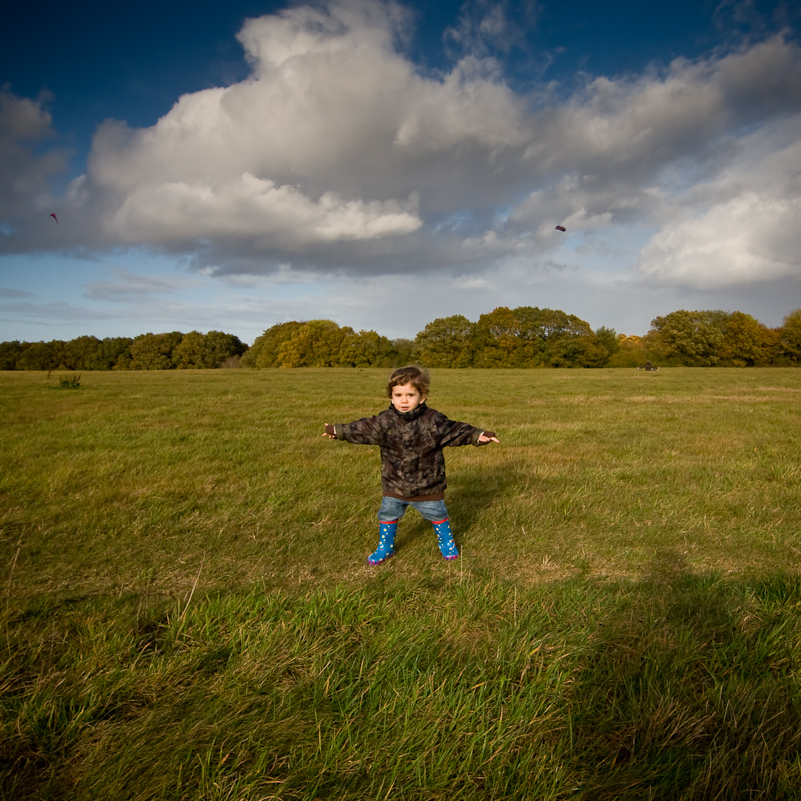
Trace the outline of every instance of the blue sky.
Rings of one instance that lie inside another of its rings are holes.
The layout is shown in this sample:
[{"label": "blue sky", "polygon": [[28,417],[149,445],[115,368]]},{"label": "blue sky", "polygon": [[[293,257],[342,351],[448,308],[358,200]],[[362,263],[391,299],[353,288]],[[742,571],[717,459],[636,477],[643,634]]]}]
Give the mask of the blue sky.
[{"label": "blue sky", "polygon": [[240,2],[194,4],[144,1],[134,5],[42,3],[5,12],[0,45],[0,340],[43,340],[181,330],[223,330],[249,342],[278,321],[323,318],[390,336],[411,338],[434,318],[462,314],[472,319],[501,305],[557,308],[624,334],[645,334],[653,318],[681,308],[743,310],[772,327],[801,305],[801,59],[798,11],[793,3],[773,2],[470,2],[343,0],[310,3]]}]

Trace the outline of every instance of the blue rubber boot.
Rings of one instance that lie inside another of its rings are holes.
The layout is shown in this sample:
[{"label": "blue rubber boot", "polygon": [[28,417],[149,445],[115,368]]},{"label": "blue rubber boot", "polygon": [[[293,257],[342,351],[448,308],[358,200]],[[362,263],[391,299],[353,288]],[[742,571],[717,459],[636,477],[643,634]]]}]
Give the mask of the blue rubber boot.
[{"label": "blue rubber boot", "polygon": [[378,547],[368,558],[368,563],[372,566],[378,565],[385,561],[394,555],[394,544],[398,520],[388,522],[380,521],[380,535]]},{"label": "blue rubber boot", "polygon": [[433,523],[437,535],[439,547],[442,555],[445,560],[454,560],[459,557],[459,553],[451,533],[449,518],[442,521]]}]

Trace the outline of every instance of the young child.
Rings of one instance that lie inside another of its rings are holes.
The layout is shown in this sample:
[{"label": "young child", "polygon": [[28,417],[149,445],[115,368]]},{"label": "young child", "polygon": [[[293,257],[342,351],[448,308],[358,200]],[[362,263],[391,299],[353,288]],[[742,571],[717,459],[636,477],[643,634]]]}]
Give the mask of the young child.
[{"label": "young child", "polygon": [[455,422],[426,405],[430,378],[428,372],[416,366],[407,366],[393,371],[386,390],[392,404],[377,416],[359,419],[351,423],[325,424],[325,436],[358,444],[376,445],[380,447],[383,499],[378,515],[379,525],[379,545],[367,562],[375,566],[393,556],[397,525],[409,506],[416,508],[434,526],[443,558],[450,561],[459,557],[452,535],[444,495],[446,484],[444,456],[442,450],[445,446],[478,445],[499,441],[493,431],[485,431],[462,422]]}]

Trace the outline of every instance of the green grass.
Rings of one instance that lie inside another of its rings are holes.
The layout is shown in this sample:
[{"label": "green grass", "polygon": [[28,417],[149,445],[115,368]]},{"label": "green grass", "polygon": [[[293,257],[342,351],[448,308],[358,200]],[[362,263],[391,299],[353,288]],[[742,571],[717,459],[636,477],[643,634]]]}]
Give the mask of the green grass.
[{"label": "green grass", "polygon": [[675,369],[653,374],[631,371],[435,371],[430,404],[452,417],[497,430],[502,445],[448,450],[448,504],[462,559],[442,562],[431,527],[411,512],[400,526],[395,559],[370,569],[365,558],[375,545],[380,492],[377,451],[324,439],[322,425],[375,413],[385,406],[383,370],[211,371],[155,373],[84,373],[75,392],[56,392],[57,376],[0,372],[0,527],[0,797],[10,799],[422,799],[801,799],[801,582],[798,568],[801,543],[801,371]]}]

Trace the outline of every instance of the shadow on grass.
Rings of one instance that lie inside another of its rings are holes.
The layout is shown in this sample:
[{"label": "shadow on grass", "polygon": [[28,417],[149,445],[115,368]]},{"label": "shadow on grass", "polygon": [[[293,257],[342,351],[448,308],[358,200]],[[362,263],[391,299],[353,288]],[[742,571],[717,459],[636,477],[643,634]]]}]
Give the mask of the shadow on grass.
[{"label": "shadow on grass", "polygon": [[516,487],[521,487],[528,483],[529,476],[521,467],[519,460],[500,460],[482,470],[472,470],[463,472],[454,483],[447,500],[450,511],[453,506],[452,515],[460,531],[466,531],[478,523],[484,516],[485,511],[500,503]]},{"label": "shadow on grass", "polygon": [[[449,485],[445,498],[453,533],[457,546],[461,545],[463,533],[474,526],[483,516],[485,511],[499,502],[499,498],[506,496],[512,487],[523,485],[525,476],[518,462],[507,460],[498,462],[479,471],[474,470],[462,471],[453,479],[449,478]],[[408,510],[398,528],[396,551],[420,538],[432,538],[436,544],[436,538],[431,525],[414,510]]]},{"label": "shadow on grass", "polygon": [[751,579],[692,572],[681,553],[665,550],[655,553],[645,579],[638,582],[574,579],[525,587],[493,577],[437,584],[391,576],[378,583],[264,591],[199,593],[192,605],[140,611],[138,600],[74,602],[46,616],[25,607],[6,620],[0,748],[0,798],[141,801],[154,798],[336,798],[343,801],[390,797],[427,801],[432,798],[629,800],[798,799],[801,785],[801,579],[790,573]]},{"label": "shadow on grass", "polygon": [[752,581],[732,581],[715,574],[693,574],[680,553],[666,550],[655,554],[645,580],[608,598],[614,606],[602,617],[573,686],[572,751],[584,798],[613,799],[801,798],[801,689],[796,676],[801,664],[798,609],[801,602],[801,584],[797,576],[783,575]]}]

